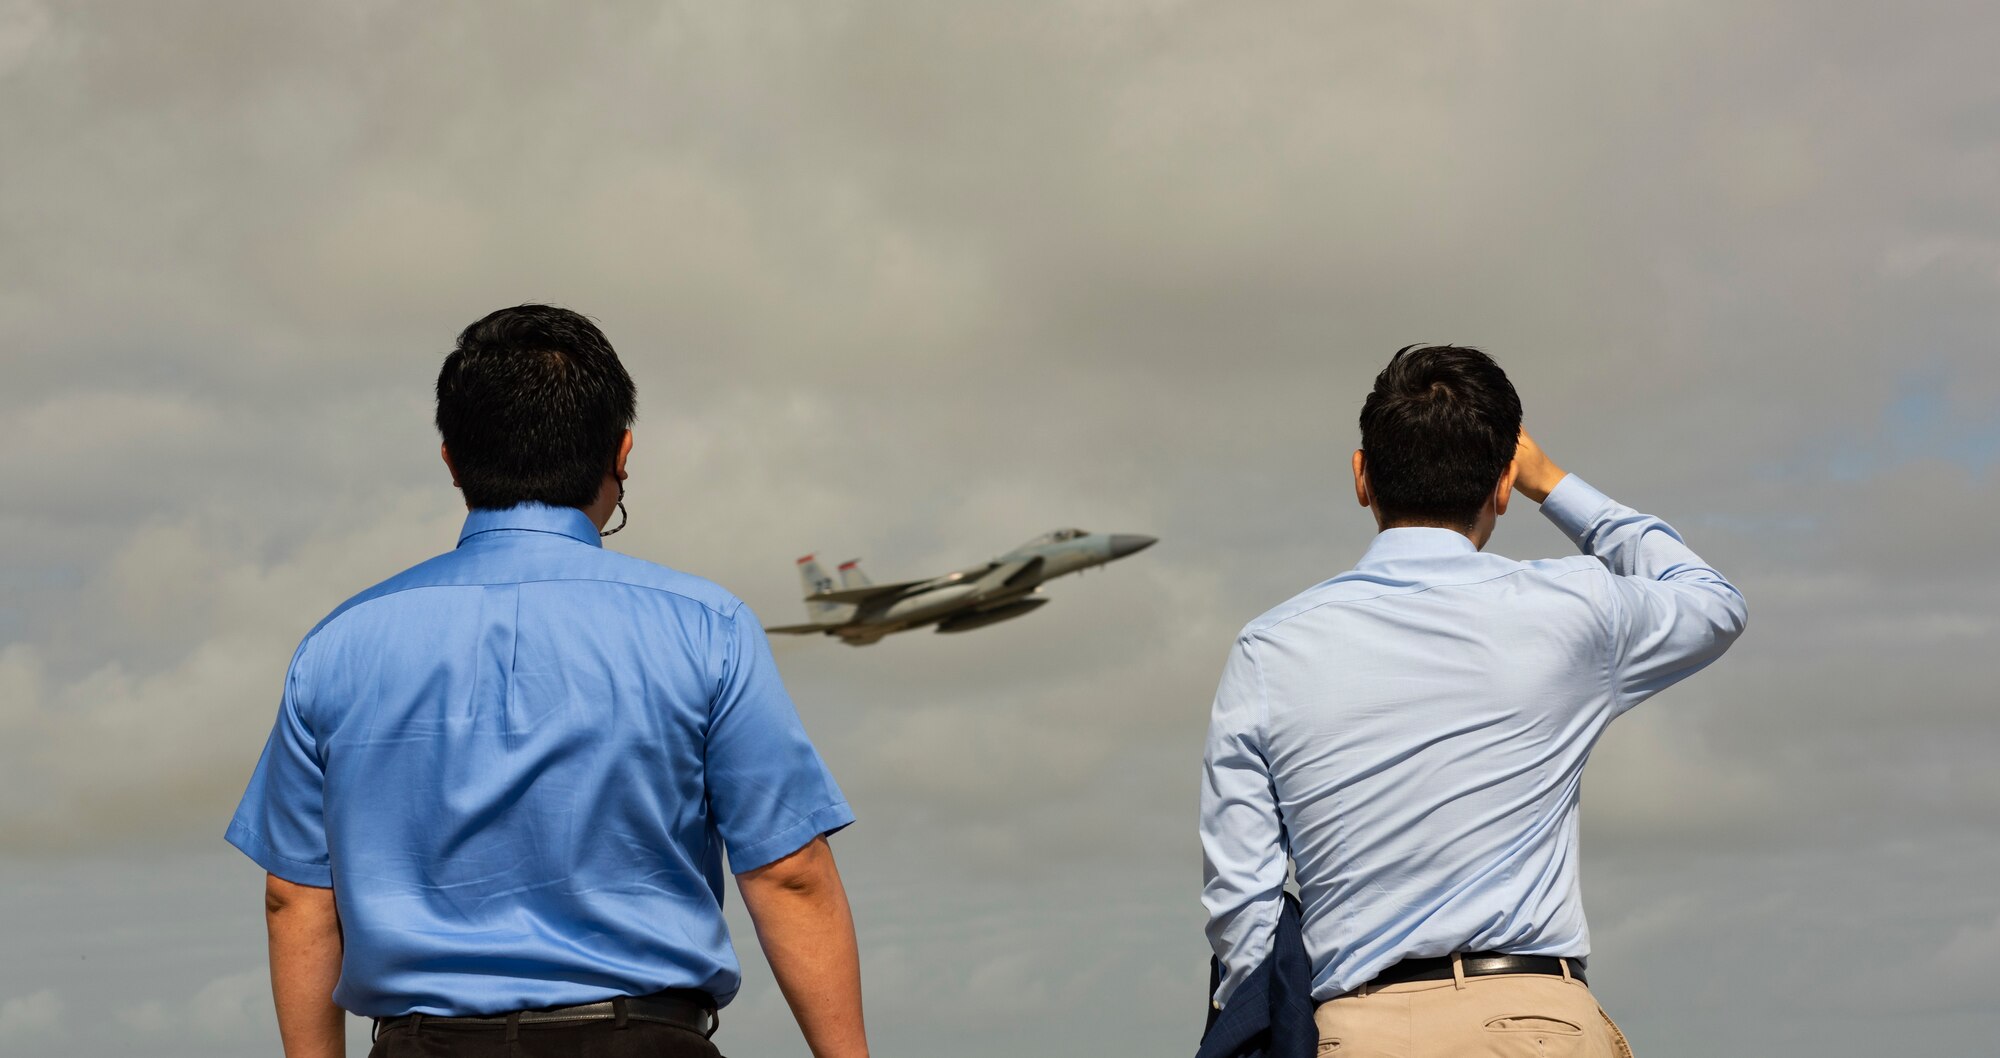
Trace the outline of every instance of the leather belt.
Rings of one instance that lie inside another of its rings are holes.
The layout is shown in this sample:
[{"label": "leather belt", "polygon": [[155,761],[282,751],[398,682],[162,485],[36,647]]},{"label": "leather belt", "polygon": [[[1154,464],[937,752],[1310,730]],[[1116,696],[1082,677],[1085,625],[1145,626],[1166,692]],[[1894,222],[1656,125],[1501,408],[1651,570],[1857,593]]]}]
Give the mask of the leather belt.
[{"label": "leather belt", "polygon": [[409,1024],[419,1031],[430,1026],[462,1028],[505,1028],[511,1030],[520,1025],[544,1025],[626,1019],[667,1024],[710,1038],[719,1025],[719,1016],[713,998],[701,991],[675,989],[645,996],[623,997],[576,1005],[483,1016],[444,1016],[417,1014],[375,1019],[374,1037]]},{"label": "leather belt", "polygon": [[[1518,955],[1493,952],[1475,952],[1458,955],[1465,977],[1517,974],[1565,976],[1565,962],[1569,965],[1567,975],[1580,983],[1588,984],[1583,971],[1575,960],[1546,956]],[[1386,969],[1366,985],[1371,988],[1396,983],[1454,979],[1453,956],[1405,959]]]}]

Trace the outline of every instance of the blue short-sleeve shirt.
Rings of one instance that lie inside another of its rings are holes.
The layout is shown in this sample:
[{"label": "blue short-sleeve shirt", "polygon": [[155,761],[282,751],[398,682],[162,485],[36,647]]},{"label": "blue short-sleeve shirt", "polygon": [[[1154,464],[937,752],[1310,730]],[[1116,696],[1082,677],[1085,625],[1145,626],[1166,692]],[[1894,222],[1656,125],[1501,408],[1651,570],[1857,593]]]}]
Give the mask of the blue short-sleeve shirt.
[{"label": "blue short-sleeve shirt", "polygon": [[703,989],[725,1004],[739,988],[740,972],[722,915],[724,856],[735,873],[768,865],[855,818],[808,738],[779,678],[760,624],[741,602],[710,582],[600,548],[596,528],[579,509],[527,505],[470,513],[457,549],[413,568],[344,603],[307,636],[291,662],[275,727],[225,837],[272,874],[299,884],[333,888],[344,932],[344,962],[334,1001],[360,1015],[471,1015],[571,1004],[674,988]]}]

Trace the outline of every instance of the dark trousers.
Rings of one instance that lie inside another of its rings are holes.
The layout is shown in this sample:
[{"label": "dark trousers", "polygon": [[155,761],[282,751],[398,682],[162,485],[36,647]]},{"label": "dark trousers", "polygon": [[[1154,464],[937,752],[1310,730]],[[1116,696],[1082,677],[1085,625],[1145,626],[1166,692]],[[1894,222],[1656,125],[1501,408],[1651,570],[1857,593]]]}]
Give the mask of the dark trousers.
[{"label": "dark trousers", "polygon": [[482,1026],[447,1026],[407,1023],[379,1034],[369,1058],[722,1058],[710,1040],[693,1031],[661,1023],[631,1020],[621,1027],[611,1020],[566,1023]]}]

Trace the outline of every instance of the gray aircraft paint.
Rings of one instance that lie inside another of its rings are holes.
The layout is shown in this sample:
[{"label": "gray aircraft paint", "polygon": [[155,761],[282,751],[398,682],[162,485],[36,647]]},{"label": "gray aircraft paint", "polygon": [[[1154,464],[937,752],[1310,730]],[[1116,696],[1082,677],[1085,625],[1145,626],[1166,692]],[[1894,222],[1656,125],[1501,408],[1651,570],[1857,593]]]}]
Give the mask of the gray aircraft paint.
[{"label": "gray aircraft paint", "polygon": [[772,634],[826,634],[856,646],[874,643],[886,635],[934,624],[939,633],[966,631],[1018,617],[1037,609],[1047,601],[1038,590],[1048,580],[1122,558],[1154,544],[1157,538],[1140,534],[1103,534],[1071,528],[1054,530],[991,561],[927,579],[876,585],[860,569],[858,559],[840,565],[838,588],[812,554],[797,560],[810,623],[765,628]]},{"label": "gray aircraft paint", "polygon": [[813,554],[798,559],[798,566],[802,584],[808,597],[807,609],[809,617],[816,622],[837,622],[844,619],[849,611],[838,604],[810,601],[814,596],[834,591],[835,587],[833,579],[827,576]]}]

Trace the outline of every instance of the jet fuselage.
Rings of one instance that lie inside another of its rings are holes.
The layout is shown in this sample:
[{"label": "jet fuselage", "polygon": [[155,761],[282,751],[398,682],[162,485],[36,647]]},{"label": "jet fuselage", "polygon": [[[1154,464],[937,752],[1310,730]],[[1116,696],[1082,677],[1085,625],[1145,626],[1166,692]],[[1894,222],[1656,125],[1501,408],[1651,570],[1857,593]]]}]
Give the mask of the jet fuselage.
[{"label": "jet fuselage", "polygon": [[870,584],[854,562],[843,564],[838,588],[822,571],[812,554],[798,560],[811,624],[771,627],[768,632],[789,634],[824,633],[854,645],[867,645],[892,633],[935,624],[939,632],[966,631],[1029,613],[1047,600],[1038,594],[1040,585],[1054,578],[1111,562],[1153,545],[1157,538],[1138,534],[1089,533],[1078,529],[1057,529],[989,562],[928,579],[881,585]]}]

